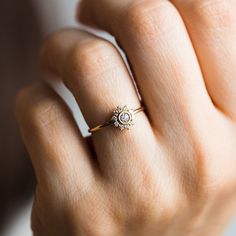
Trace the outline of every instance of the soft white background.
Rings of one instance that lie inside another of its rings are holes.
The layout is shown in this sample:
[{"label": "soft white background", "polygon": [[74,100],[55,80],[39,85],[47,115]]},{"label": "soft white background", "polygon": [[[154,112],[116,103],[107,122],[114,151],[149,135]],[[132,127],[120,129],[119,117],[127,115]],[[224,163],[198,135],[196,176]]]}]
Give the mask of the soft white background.
[{"label": "soft white background", "polygon": [[[78,1],[74,0],[33,0],[38,13],[38,17],[39,17],[43,26],[43,30],[45,35],[61,27],[70,26],[76,25],[75,18],[75,7]],[[30,213],[32,202],[29,202],[27,206],[23,207],[17,212],[15,216],[12,220],[12,222],[9,228],[3,236],[31,236],[30,225]],[[226,236],[236,236],[236,220],[224,235]],[[69,101],[75,106],[72,99],[71,101],[69,97]],[[84,125],[84,131],[86,128]],[[213,234],[208,236],[214,236]],[[78,119],[80,120],[80,115]]]}]

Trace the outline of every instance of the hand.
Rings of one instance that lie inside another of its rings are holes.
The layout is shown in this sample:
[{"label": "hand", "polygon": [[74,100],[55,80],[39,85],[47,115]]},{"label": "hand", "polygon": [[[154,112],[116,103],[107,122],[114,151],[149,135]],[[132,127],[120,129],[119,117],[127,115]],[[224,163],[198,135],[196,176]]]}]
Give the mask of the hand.
[{"label": "hand", "polygon": [[[236,195],[236,51],[236,28],[235,1],[196,0],[192,1],[177,0],[167,1],[163,0],[131,1],[83,0],[80,6],[79,18],[82,22],[108,31],[114,35],[127,56],[146,110],[137,115],[134,126],[129,130],[121,131],[110,126],[92,134],[92,144],[88,143],[81,135],[71,114],[62,100],[49,88],[41,84],[34,85],[21,91],[17,100],[17,115],[23,138],[32,159],[38,183],[32,217],[32,227],[35,235],[90,235],[115,236],[119,235],[170,236],[189,236],[220,235],[235,211]],[[42,60],[44,71],[60,77],[75,97],[89,126],[93,127],[98,123],[106,122],[114,108],[119,105],[126,105],[132,108],[140,108],[140,102],[133,82],[123,60],[115,47],[103,39],[77,29],[68,29],[57,33],[49,38],[43,47]]]}]

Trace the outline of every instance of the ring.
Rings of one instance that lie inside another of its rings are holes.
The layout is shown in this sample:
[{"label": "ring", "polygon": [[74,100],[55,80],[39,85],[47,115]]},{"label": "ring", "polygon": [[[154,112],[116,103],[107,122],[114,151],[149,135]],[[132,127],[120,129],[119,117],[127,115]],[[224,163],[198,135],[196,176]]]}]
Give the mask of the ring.
[{"label": "ring", "polygon": [[113,112],[113,114],[110,120],[109,121],[89,129],[88,131],[91,133],[98,131],[105,127],[113,125],[115,127],[121,129],[119,130],[130,129],[130,127],[134,125],[135,115],[136,114],[142,111],[144,111],[144,107],[141,107],[137,109],[130,109],[126,106],[120,107],[119,105]]}]

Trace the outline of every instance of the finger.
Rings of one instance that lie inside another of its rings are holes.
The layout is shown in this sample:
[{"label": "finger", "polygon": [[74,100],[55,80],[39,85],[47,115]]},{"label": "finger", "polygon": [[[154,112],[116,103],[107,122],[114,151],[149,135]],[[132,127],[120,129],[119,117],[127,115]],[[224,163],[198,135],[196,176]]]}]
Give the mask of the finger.
[{"label": "finger", "polygon": [[[113,110],[118,106],[126,105],[130,108],[136,108],[140,107],[140,102],[133,83],[130,77],[127,69],[118,51],[108,42],[92,35],[81,31],[71,29],[60,32],[48,39],[44,47],[43,60],[44,67],[49,69],[53,73],[62,77],[65,83],[73,93],[89,126],[92,127],[99,123],[103,123],[110,119]],[[143,111],[136,115],[135,125],[129,130],[121,131],[112,127],[106,127],[92,135],[95,147],[101,167],[105,173],[113,175],[123,175],[123,173],[129,174],[129,162],[134,164],[134,158],[142,160],[150,163],[151,156],[145,159],[143,152],[143,137],[146,137],[147,146],[154,143],[152,132],[149,122]]]},{"label": "finger", "polygon": [[236,39],[236,17],[235,13],[236,5],[236,1],[234,0],[221,1],[209,0],[186,1],[182,0],[172,0],[181,13],[187,26],[190,35],[199,59],[209,93],[217,107],[227,114],[235,118],[236,118],[236,112],[235,108],[236,102],[236,82],[235,78],[236,72],[236,47],[235,43]]},{"label": "finger", "polygon": [[91,156],[89,152],[86,144],[78,130],[70,112],[59,96],[44,84],[37,84],[24,89],[18,95],[16,107],[16,112],[22,136],[31,158],[35,170],[38,183],[49,191],[58,190],[62,190],[67,187],[70,191],[63,191],[68,193],[73,189],[78,188],[81,192],[90,186],[94,179],[95,167],[91,160]]},{"label": "finger", "polygon": [[[151,121],[157,129],[159,131],[168,135],[170,129],[179,129],[180,125],[186,122],[185,118],[189,120],[193,120],[197,117],[202,117],[202,114],[213,110],[214,108],[206,90],[199,65],[192,45],[186,29],[181,17],[176,9],[169,1],[164,0],[132,1],[113,1],[103,0],[99,1],[91,0],[83,0],[80,6],[79,18],[83,23],[93,25],[108,31],[115,36],[128,56],[131,65],[140,91],[148,110]],[[186,114],[184,119],[183,114]]]}]

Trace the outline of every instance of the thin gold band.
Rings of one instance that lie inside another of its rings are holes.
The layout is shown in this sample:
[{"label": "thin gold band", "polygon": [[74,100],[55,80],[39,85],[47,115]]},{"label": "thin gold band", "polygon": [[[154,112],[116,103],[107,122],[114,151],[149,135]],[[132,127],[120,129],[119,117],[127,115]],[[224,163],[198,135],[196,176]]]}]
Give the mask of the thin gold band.
[{"label": "thin gold band", "polygon": [[[102,124],[101,124],[89,129],[88,132],[92,133],[100,130],[103,128],[104,128],[113,124],[112,118],[111,120]],[[133,113],[134,115],[140,112],[145,110],[144,107],[140,107],[138,108],[133,110]]]}]

